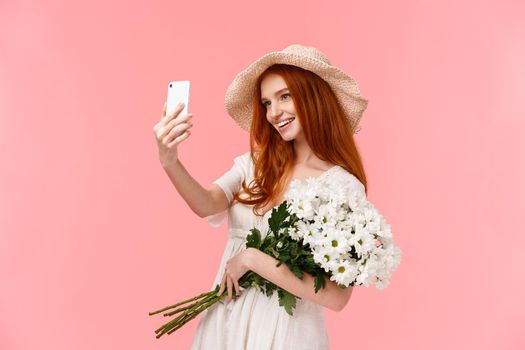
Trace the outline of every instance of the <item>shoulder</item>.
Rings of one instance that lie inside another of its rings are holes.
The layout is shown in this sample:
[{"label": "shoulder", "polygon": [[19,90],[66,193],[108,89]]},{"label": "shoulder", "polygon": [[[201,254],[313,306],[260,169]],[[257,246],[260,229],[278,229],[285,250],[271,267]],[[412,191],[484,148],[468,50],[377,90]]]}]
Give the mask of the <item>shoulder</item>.
[{"label": "shoulder", "polygon": [[353,174],[349,172],[344,168],[340,166],[338,166],[336,173],[338,179],[341,181],[345,182],[346,184],[350,184],[350,186],[356,190],[360,191],[364,193],[365,193],[365,188],[364,186],[358,178]]},{"label": "shoulder", "polygon": [[236,156],[233,160],[233,164],[235,168],[245,176],[249,173],[249,170],[251,166],[251,158],[250,151],[248,151]]},{"label": "shoulder", "polygon": [[234,158],[234,163],[245,165],[247,165],[250,161],[251,163],[251,158],[250,151],[248,151],[239,155]]}]

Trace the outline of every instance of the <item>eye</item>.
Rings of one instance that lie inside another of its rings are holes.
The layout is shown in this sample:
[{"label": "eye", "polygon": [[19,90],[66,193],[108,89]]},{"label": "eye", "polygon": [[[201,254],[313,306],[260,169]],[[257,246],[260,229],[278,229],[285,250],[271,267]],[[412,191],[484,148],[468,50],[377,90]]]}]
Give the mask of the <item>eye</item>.
[{"label": "eye", "polygon": [[[280,96],[283,98],[286,96],[288,97],[286,99],[292,98],[290,97],[292,96],[288,93],[285,93]],[[269,103],[269,101],[266,101],[262,102],[262,105],[267,108]]]}]

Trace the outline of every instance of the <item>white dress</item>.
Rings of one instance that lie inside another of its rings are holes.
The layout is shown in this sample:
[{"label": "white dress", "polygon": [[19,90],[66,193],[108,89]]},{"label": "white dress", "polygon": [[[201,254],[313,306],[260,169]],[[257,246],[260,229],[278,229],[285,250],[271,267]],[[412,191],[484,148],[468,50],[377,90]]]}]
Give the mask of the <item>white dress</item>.
[{"label": "white dress", "polygon": [[[279,305],[277,291],[270,297],[253,287],[245,289],[241,288],[241,295],[236,299],[228,302],[226,297],[198,315],[199,322],[191,344],[191,350],[323,350],[330,348],[326,329],[323,306],[300,298],[291,316]],[[218,271],[210,289],[221,283],[225,265],[229,259],[245,249],[246,237],[253,227],[257,227],[264,238],[269,226],[267,222],[272,210],[265,213],[263,217],[254,216],[251,206],[242,204],[236,201],[232,203],[233,194],[241,190],[241,184],[244,179],[248,185],[253,178],[253,164],[250,157],[250,151],[234,158],[232,169],[213,182],[223,189],[230,203],[230,207],[223,212],[207,217],[207,221],[216,228],[228,217],[228,238]],[[356,178],[341,167],[335,166],[318,176],[346,176],[364,191],[364,187]]]}]

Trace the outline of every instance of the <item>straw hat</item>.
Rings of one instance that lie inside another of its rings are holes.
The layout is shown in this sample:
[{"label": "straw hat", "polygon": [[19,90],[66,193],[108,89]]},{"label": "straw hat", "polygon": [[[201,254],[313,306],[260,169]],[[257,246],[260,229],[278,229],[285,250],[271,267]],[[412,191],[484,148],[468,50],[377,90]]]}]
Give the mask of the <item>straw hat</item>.
[{"label": "straw hat", "polygon": [[315,73],[326,81],[334,91],[355,133],[360,119],[369,102],[360,97],[360,92],[356,81],[337,67],[331,65],[326,56],[316,48],[297,44],[293,44],[280,51],[268,53],[258,59],[237,75],[227,89],[225,97],[225,105],[228,113],[242,129],[249,131],[253,112],[252,104],[255,92],[255,84],[258,77],[271,65],[279,63],[297,66]]}]

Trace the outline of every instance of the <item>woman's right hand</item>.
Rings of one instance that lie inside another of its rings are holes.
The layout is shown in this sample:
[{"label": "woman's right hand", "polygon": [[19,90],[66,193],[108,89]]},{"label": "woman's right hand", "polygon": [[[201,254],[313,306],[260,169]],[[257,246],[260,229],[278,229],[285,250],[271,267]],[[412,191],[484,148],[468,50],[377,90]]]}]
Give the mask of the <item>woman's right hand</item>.
[{"label": "woman's right hand", "polygon": [[157,141],[159,153],[159,160],[163,166],[167,166],[174,164],[178,161],[178,155],[177,148],[178,144],[188,138],[191,133],[189,129],[193,124],[191,121],[192,116],[191,112],[185,115],[179,116],[178,115],[184,107],[182,103],[178,105],[171,115],[166,115],[166,107],[167,103],[165,103],[162,110],[161,120],[152,128]]}]

